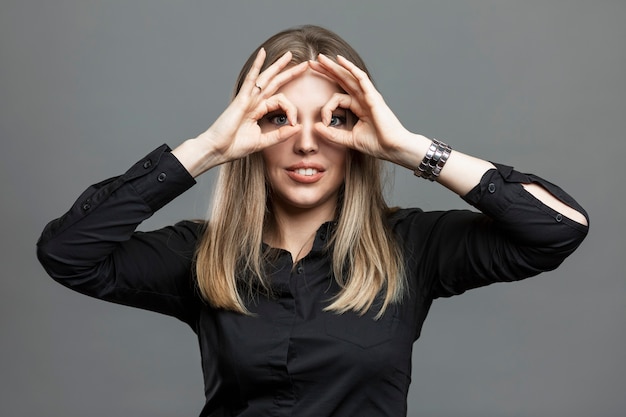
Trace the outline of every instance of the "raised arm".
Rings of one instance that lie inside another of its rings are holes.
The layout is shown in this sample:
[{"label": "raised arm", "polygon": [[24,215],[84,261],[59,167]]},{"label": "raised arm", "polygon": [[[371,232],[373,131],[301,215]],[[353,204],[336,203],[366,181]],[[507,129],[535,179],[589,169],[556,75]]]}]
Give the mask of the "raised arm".
[{"label": "raised arm", "polygon": [[84,294],[104,300],[151,310],[174,316],[189,323],[194,306],[194,285],[190,274],[196,237],[202,225],[189,222],[147,233],[135,232],[136,226],[196,182],[172,155],[164,144],[136,163],[124,174],[96,184],[86,189],[66,213],[46,226],[37,243],[37,257],[50,276],[63,285]]},{"label": "raised arm", "polygon": [[47,225],[37,244],[37,256],[49,275],[62,284],[84,294],[110,301],[156,311],[175,316],[189,322],[198,301],[196,286],[193,280],[193,261],[197,240],[204,227],[201,223],[184,222],[160,230],[144,233],[135,231],[139,224],[195,183],[193,178],[215,166],[242,157],[288,138],[300,130],[299,126],[285,126],[265,135],[261,131],[256,121],[268,112],[281,108],[294,121],[296,116],[294,107],[282,96],[274,94],[279,87],[308,68],[307,63],[285,69],[292,60],[289,52],[260,73],[266,52],[261,49],[239,93],[223,113],[208,130],[196,138],[185,141],[173,151],[163,145],[139,161],[124,174],[91,186],[75,202],[67,213]]},{"label": "raised arm", "polygon": [[[318,130],[329,139],[360,151],[392,162],[415,171],[427,154],[433,140],[411,132],[403,126],[386,104],[382,96],[376,89],[365,73],[343,57],[338,57],[338,64],[321,54],[316,62],[310,62],[312,68],[328,76],[338,82],[347,93],[336,95],[323,110],[328,120],[335,108],[339,107],[351,110],[359,118],[352,131],[342,131],[328,127],[326,123],[318,123]],[[488,170],[496,168],[490,162],[453,150],[436,180],[460,196],[464,196],[477,185]],[[545,204],[565,216],[583,225],[587,225],[587,218],[583,213],[560,200],[546,189],[537,183],[524,183],[524,189]]]},{"label": "raised arm", "polygon": [[[336,94],[322,110],[322,121],[316,125],[318,132],[329,140],[402,166],[443,185],[480,210],[483,214],[462,210],[424,213],[420,210],[404,210],[395,215],[394,230],[408,254],[409,270],[416,275],[411,282],[428,286],[417,290],[435,297],[459,294],[469,289],[500,281],[512,281],[522,279],[555,268],[578,247],[586,235],[588,220],[585,212],[576,201],[558,187],[534,175],[517,172],[511,168],[467,155],[407,130],[388,107],[365,73],[344,58],[338,56],[337,63],[320,54],[317,62],[309,62],[312,68],[338,82],[345,92]],[[328,123],[335,108],[349,109],[357,119],[351,131],[331,128]],[[424,162],[429,163],[435,153],[446,162],[436,176],[430,175],[429,164],[420,166]]]}]

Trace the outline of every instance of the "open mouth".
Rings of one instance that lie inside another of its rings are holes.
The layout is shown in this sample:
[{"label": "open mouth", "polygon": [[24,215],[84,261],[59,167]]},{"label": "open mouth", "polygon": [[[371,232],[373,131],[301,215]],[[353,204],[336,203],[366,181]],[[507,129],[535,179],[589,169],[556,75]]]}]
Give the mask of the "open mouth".
[{"label": "open mouth", "polygon": [[293,180],[300,183],[312,183],[316,182],[322,178],[324,174],[325,170],[320,166],[303,166],[303,164],[299,166],[297,165],[288,168],[286,171],[289,177]]},{"label": "open mouth", "polygon": [[317,169],[313,168],[302,168],[298,169],[295,169],[294,172],[300,175],[305,176],[311,176],[315,175],[319,172]]}]

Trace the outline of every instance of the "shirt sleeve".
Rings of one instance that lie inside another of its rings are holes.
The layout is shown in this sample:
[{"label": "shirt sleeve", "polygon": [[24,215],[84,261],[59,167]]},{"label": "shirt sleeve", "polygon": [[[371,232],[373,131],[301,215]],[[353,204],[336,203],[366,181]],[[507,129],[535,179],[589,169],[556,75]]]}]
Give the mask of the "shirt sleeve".
[{"label": "shirt sleeve", "polygon": [[44,268],[51,277],[63,285],[84,294],[104,300],[154,311],[173,316],[191,324],[198,301],[192,276],[192,268],[195,245],[203,224],[186,221],[152,232],[135,232],[136,227],[160,208],[195,184],[195,180],[171,153],[168,145],[163,145],[135,164],[124,174],[91,186],[80,196],[67,213],[47,225],[37,243],[37,256]]},{"label": "shirt sleeve", "polygon": [[538,183],[563,202],[581,212],[588,218],[587,213],[574,199],[557,186],[533,174],[524,174],[504,165],[495,164],[496,168],[486,172],[478,185],[462,198],[482,213],[465,210],[423,212],[418,209],[406,210],[398,214],[394,229],[403,242],[408,254],[408,273],[422,295],[429,294],[431,298],[446,297],[461,294],[467,290],[499,282],[517,281],[556,268],[579,246],[587,234],[589,228],[566,217],[546,205],[525,190],[521,183]]}]

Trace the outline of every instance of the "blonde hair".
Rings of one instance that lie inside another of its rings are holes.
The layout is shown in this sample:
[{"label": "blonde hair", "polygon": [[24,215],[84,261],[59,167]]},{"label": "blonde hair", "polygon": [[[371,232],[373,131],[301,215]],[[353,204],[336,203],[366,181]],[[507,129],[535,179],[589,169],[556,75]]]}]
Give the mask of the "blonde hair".
[{"label": "blonde hair", "polygon": [[[206,229],[200,241],[196,256],[196,271],[200,293],[211,306],[248,314],[245,300],[261,291],[271,293],[271,284],[266,281],[263,262],[268,260],[269,252],[263,252],[263,233],[272,221],[269,186],[265,178],[265,168],[261,155],[256,153],[221,166],[215,189],[212,210]],[[337,227],[327,246],[332,260],[332,272],[341,289],[326,310],[341,313],[352,310],[362,314],[382,299],[377,317],[382,315],[391,302],[399,302],[405,290],[403,260],[400,248],[385,220],[389,210],[383,198],[382,175],[382,163],[378,159],[356,151],[350,151],[347,156],[345,180],[337,207]],[[294,64],[316,58],[320,52],[334,59],[339,53],[369,74],[362,60],[353,48],[337,35],[324,28],[307,25],[283,31],[271,37],[260,46],[265,48],[267,54],[264,68],[270,65],[287,51],[292,51]],[[243,66],[236,83],[234,94],[236,95],[256,55],[257,49]]]}]

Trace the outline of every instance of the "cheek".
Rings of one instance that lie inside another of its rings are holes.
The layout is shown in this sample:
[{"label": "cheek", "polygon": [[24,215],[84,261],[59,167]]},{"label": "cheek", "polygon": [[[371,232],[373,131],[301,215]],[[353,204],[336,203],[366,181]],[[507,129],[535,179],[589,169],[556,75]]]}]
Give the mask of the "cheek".
[{"label": "cheek", "polygon": [[278,156],[281,155],[280,144],[278,144],[262,150],[261,153],[263,161],[266,171],[269,170],[277,165],[279,160]]},{"label": "cheek", "polygon": [[285,157],[288,157],[292,152],[293,143],[290,139],[270,146],[263,149],[260,152],[265,162],[276,162]]},{"label": "cheek", "polygon": [[333,150],[332,154],[329,159],[330,159],[332,164],[336,167],[345,175],[345,170],[347,162],[347,158],[349,157],[349,151],[345,148],[338,148]]}]

